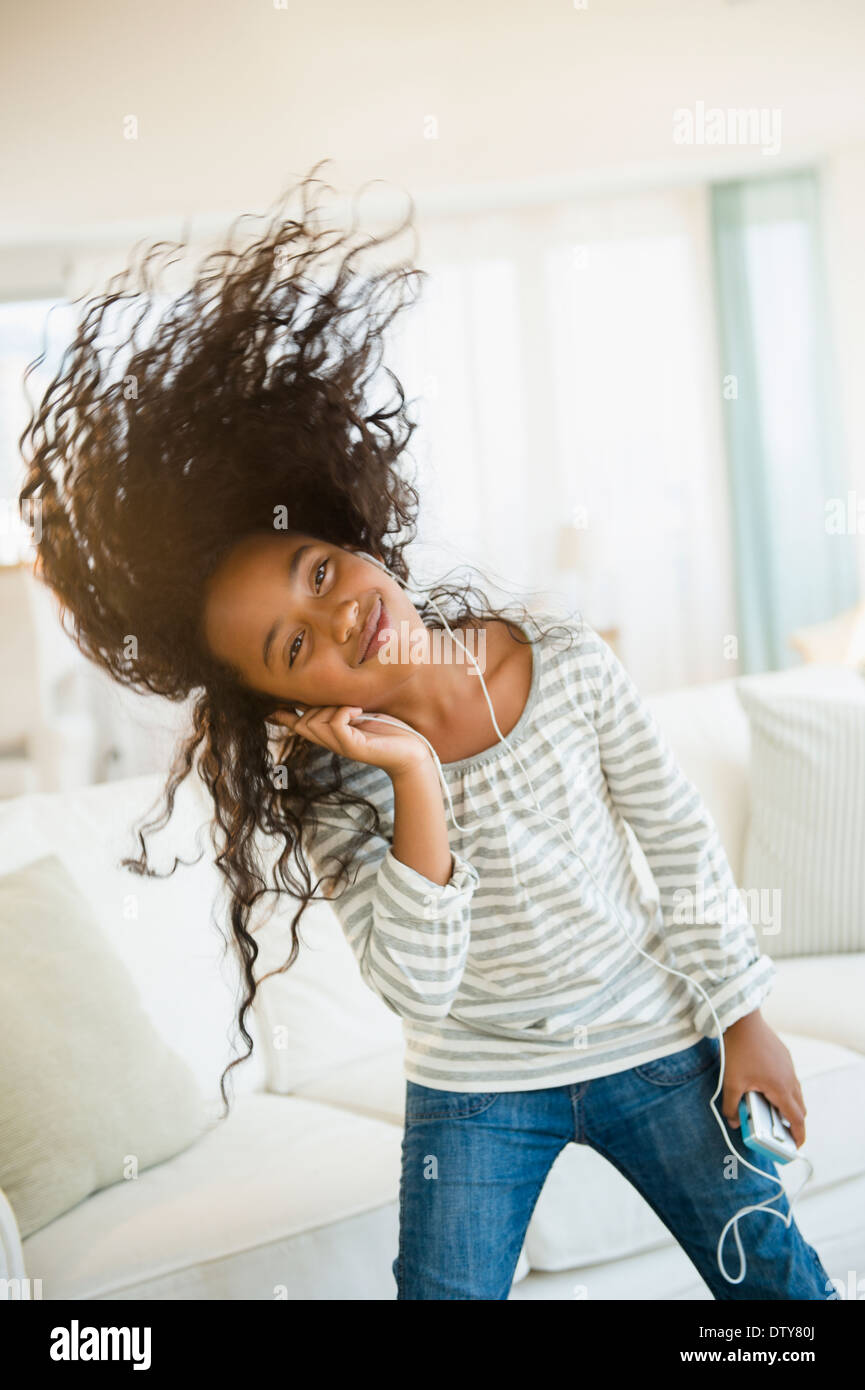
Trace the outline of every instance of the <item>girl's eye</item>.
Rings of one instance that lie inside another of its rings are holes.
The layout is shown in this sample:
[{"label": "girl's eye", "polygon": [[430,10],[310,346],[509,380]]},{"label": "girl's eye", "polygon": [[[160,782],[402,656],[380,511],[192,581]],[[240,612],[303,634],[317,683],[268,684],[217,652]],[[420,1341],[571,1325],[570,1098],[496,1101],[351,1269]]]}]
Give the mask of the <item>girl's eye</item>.
[{"label": "girl's eye", "polygon": [[[299,649],[302,642],[302,634],[299,634],[292,644],[289,650],[289,667],[293,665],[296,654]],[[326,558],[320,564],[315,572],[315,586],[316,592],[319,592],[323,578],[319,580],[318,576],[327,566],[328,562]]]}]

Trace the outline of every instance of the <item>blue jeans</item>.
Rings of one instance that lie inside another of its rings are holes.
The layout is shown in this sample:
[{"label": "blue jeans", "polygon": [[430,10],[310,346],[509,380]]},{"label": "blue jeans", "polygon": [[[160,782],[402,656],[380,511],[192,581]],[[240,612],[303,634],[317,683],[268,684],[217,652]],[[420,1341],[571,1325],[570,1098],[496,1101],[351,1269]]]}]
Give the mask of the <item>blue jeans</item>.
[{"label": "blue jeans", "polygon": [[[743,1281],[731,1285],[719,1271],[716,1254],[721,1229],[736,1210],[779,1193],[779,1188],[741,1164],[736,1179],[725,1177],[725,1164],[730,1161],[720,1128],[709,1108],[721,1065],[719,1040],[705,1037],[689,1048],[637,1067],[579,1083],[527,1091],[471,1093],[430,1088],[407,1081],[400,1190],[399,1253],[392,1266],[399,1299],[507,1299],[530,1218],[552,1164],[568,1142],[585,1143],[600,1153],[632,1183],[675,1237],[717,1300],[825,1300],[835,1291],[815,1250],[806,1242],[793,1219],[789,1226],[768,1211],[746,1213],[737,1225],[748,1265]],[[741,1132],[727,1126],[734,1148],[758,1169],[775,1175],[775,1164],[741,1144]],[[725,1269],[735,1279],[741,1270],[734,1228],[728,1230],[722,1252]],[[786,1216],[791,1208],[783,1191],[771,1205]]]}]

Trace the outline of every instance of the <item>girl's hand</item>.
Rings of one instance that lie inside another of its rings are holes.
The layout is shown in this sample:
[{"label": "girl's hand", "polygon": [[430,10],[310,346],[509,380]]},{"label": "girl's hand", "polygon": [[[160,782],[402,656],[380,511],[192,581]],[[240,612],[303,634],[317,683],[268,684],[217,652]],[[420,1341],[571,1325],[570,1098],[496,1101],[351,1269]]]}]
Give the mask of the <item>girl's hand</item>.
[{"label": "girl's hand", "polygon": [[732,1024],[724,1033],[725,1064],[722,1111],[729,1126],[739,1129],[738,1104],[746,1090],[760,1091],[789,1122],[797,1149],[804,1142],[806,1109],[800,1084],[794,1070],[790,1052],[757,1010]]},{"label": "girl's hand", "polygon": [[366,721],[360,726],[351,725],[350,719],[363,712],[362,707],[312,707],[299,716],[288,710],[281,710],[268,717],[268,722],[278,724],[318,745],[351,759],[376,766],[393,776],[422,765],[431,758],[426,745],[407,731],[373,721]]}]

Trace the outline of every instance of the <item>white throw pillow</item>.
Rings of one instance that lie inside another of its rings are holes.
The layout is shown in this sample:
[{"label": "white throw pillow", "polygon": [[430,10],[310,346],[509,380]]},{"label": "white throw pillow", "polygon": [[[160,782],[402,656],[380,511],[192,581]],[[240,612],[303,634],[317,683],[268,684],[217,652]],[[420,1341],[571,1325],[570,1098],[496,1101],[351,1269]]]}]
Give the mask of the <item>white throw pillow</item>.
[{"label": "white throw pillow", "polygon": [[142,1007],[132,977],[111,948],[88,905],[59,858],[51,854],[0,877],[0,1037],[3,1041],[0,1074],[0,1180],[24,1239],[93,1193],[137,1174],[191,1146],[207,1127],[205,1102],[192,1071],[159,1036]]},{"label": "white throw pillow", "polygon": [[782,690],[745,678],[736,683],[739,697],[749,717],[751,734],[750,810],[741,886],[749,895],[750,916],[763,950],[777,958],[865,951],[865,681],[854,671],[840,668],[805,690]]}]

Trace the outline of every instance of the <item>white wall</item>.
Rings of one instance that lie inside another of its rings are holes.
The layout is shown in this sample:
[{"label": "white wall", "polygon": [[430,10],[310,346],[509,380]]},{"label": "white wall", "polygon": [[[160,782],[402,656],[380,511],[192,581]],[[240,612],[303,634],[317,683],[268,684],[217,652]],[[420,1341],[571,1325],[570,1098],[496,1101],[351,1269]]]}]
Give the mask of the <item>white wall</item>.
[{"label": "white wall", "polygon": [[[0,169],[3,175],[2,239],[16,245],[99,238],[112,221],[124,241],[150,220],[167,226],[265,208],[281,187],[322,157],[331,157],[337,184],[348,190],[368,179],[393,179],[431,207],[514,195],[554,197],[566,190],[650,177],[658,181],[701,176],[709,166],[721,175],[809,158],[864,136],[862,88],[865,8],[859,0],[595,0],[439,0],[435,5],[407,6],[395,0],[336,0],[325,8],[292,0],[148,0],[147,5],[117,5],[116,0],[76,0],[75,5],[5,6],[0,64]],[[673,110],[699,102],[709,106],[778,108],[783,118],[781,151],[768,159],[757,149],[673,143]]]}]

